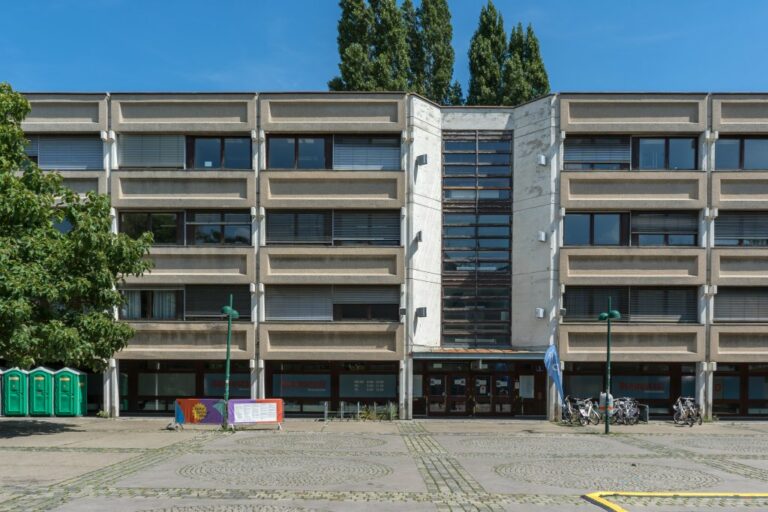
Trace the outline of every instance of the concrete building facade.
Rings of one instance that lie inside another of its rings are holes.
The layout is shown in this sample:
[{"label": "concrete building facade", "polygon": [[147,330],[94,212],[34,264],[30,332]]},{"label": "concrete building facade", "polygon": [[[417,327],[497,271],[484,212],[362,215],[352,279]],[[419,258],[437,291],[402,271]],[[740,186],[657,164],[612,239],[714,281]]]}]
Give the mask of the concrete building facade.
[{"label": "concrete building facade", "polygon": [[595,319],[610,304],[623,315],[613,328],[614,396],[636,396],[656,414],[667,414],[678,395],[695,395],[710,416],[768,416],[768,151],[768,94],[554,94],[517,107],[440,107],[416,95],[396,93],[27,94],[33,109],[23,126],[31,141],[27,152],[44,169],[59,170],[70,188],[110,194],[116,232],[155,234],[152,272],[123,282],[126,303],[118,315],[137,330],[127,348],[115,355],[91,396],[93,408],[126,413],[171,411],[175,397],[222,395],[226,324],[218,312],[231,295],[240,318],[233,327],[231,396],[285,398],[287,413],[311,415],[357,403],[398,403],[401,416],[555,416],[558,399],[541,361],[546,348],[555,343],[563,363],[566,394],[595,397],[603,385],[606,326]]}]

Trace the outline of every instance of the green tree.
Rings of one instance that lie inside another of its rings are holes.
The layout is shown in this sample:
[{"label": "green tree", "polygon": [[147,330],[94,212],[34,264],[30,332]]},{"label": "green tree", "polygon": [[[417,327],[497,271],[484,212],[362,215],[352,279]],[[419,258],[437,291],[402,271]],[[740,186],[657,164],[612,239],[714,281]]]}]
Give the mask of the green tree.
[{"label": "green tree", "polygon": [[451,84],[455,56],[452,44],[452,28],[450,11],[446,0],[422,0],[418,13],[422,32],[421,37],[424,59],[424,74],[426,81],[424,94],[433,101],[443,104],[449,104],[451,91]]},{"label": "green tree", "polygon": [[340,0],[341,15],[338,24],[337,42],[340,59],[339,67],[340,75],[328,82],[329,89],[334,91],[357,90],[370,90],[371,65],[370,60],[371,28],[373,22],[372,13],[365,0]]},{"label": "green tree", "polygon": [[[550,86],[548,77],[540,51],[539,41],[534,32],[532,25],[529,24],[526,31],[524,50],[524,65],[526,77],[530,90],[530,99],[537,98],[550,93]],[[523,27],[519,27],[521,32]]]},{"label": "green tree", "polygon": [[402,14],[395,0],[369,0],[373,21],[371,33],[371,56],[373,76],[376,90],[393,91],[404,91],[408,90],[409,58],[409,49],[407,43],[406,32]]},{"label": "green tree", "polygon": [[401,7],[404,25],[406,33],[406,42],[409,49],[409,59],[408,90],[419,94],[426,95],[425,84],[425,72],[426,67],[419,13],[415,8],[411,0],[405,0]]},{"label": "green tree", "polygon": [[481,9],[478,27],[472,37],[468,54],[469,58],[470,77],[467,104],[472,105],[496,105],[501,104],[503,96],[503,86],[502,82],[503,68],[507,54],[507,41],[501,14],[497,11],[492,1],[491,0]]},{"label": "green tree", "polygon": [[447,105],[455,106],[459,106],[464,104],[463,92],[461,85],[458,81],[454,81],[452,85],[450,86],[447,97],[446,102]]},{"label": "green tree", "polygon": [[[115,289],[124,276],[141,274],[150,267],[146,258],[152,237],[148,233],[138,240],[112,233],[109,197],[93,193],[81,197],[63,186],[61,176],[56,173],[43,173],[24,153],[25,138],[20,124],[30,110],[29,102],[5,83],[0,85],[0,220],[0,356],[10,364],[24,367],[55,362],[99,371],[107,359],[124,347],[133,335],[131,327],[114,319],[113,311],[122,304],[122,295]],[[70,230],[56,229],[60,224],[71,226]]]},{"label": "green tree", "polygon": [[504,69],[503,83],[504,91],[501,104],[506,105],[517,105],[525,102],[531,99],[531,91],[522,62],[518,54],[512,54],[507,59]]}]

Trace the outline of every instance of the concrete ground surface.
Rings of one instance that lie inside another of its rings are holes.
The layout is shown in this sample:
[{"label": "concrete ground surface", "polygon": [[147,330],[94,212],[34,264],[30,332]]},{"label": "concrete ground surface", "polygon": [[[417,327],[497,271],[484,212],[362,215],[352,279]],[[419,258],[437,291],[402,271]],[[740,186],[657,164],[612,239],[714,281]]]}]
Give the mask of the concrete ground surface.
[{"label": "concrete ground surface", "polygon": [[[177,432],[164,430],[170,418],[102,420],[94,418],[0,419],[0,511],[58,510],[63,511],[267,512],[344,511],[588,511],[601,509],[580,497],[593,491],[691,491],[745,493],[768,493],[768,422],[719,422],[688,428],[661,421],[633,426],[614,426],[611,437],[600,435],[604,426],[568,427],[541,421],[495,420],[421,420],[406,422],[322,422],[310,420],[287,420],[283,431],[249,429],[234,433],[196,426]],[[768,498],[635,498],[617,497],[611,500],[630,511],[768,510]]]}]

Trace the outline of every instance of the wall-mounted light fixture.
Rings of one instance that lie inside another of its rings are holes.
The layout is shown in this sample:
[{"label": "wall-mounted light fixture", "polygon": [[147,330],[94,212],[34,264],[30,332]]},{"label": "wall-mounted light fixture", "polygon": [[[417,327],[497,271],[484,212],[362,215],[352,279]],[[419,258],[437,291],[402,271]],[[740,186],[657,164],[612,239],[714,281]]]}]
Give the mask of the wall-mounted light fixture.
[{"label": "wall-mounted light fixture", "polygon": [[426,165],[428,162],[428,155],[426,154],[421,154],[417,156],[415,160],[415,164],[418,166]]}]

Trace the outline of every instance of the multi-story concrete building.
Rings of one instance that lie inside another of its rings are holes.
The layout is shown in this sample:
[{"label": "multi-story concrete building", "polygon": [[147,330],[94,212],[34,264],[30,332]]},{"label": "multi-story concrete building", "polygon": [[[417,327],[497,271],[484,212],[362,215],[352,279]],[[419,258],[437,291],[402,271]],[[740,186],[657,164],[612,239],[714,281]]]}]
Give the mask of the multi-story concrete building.
[{"label": "multi-story concrete building", "polygon": [[609,304],[623,315],[613,332],[613,394],[636,396],[656,413],[667,414],[677,395],[695,395],[711,415],[768,415],[768,150],[768,94],[556,94],[516,107],[440,107],[416,95],[397,93],[248,93],[222,94],[28,94],[33,109],[23,126],[30,138],[29,154],[45,169],[60,169],[71,188],[111,194],[115,230],[132,235],[152,231],[154,270],[123,285],[126,303],[118,315],[136,328],[136,337],[113,360],[92,394],[94,405],[114,412],[170,411],[175,397],[222,395],[226,324],[218,313],[231,294],[241,318],[234,324],[232,396],[284,397],[289,414],[318,414],[325,403],[399,402],[402,417],[450,415],[555,415],[556,396],[541,359],[550,343],[559,347],[567,394],[595,397],[603,385],[606,326],[595,319]]}]

